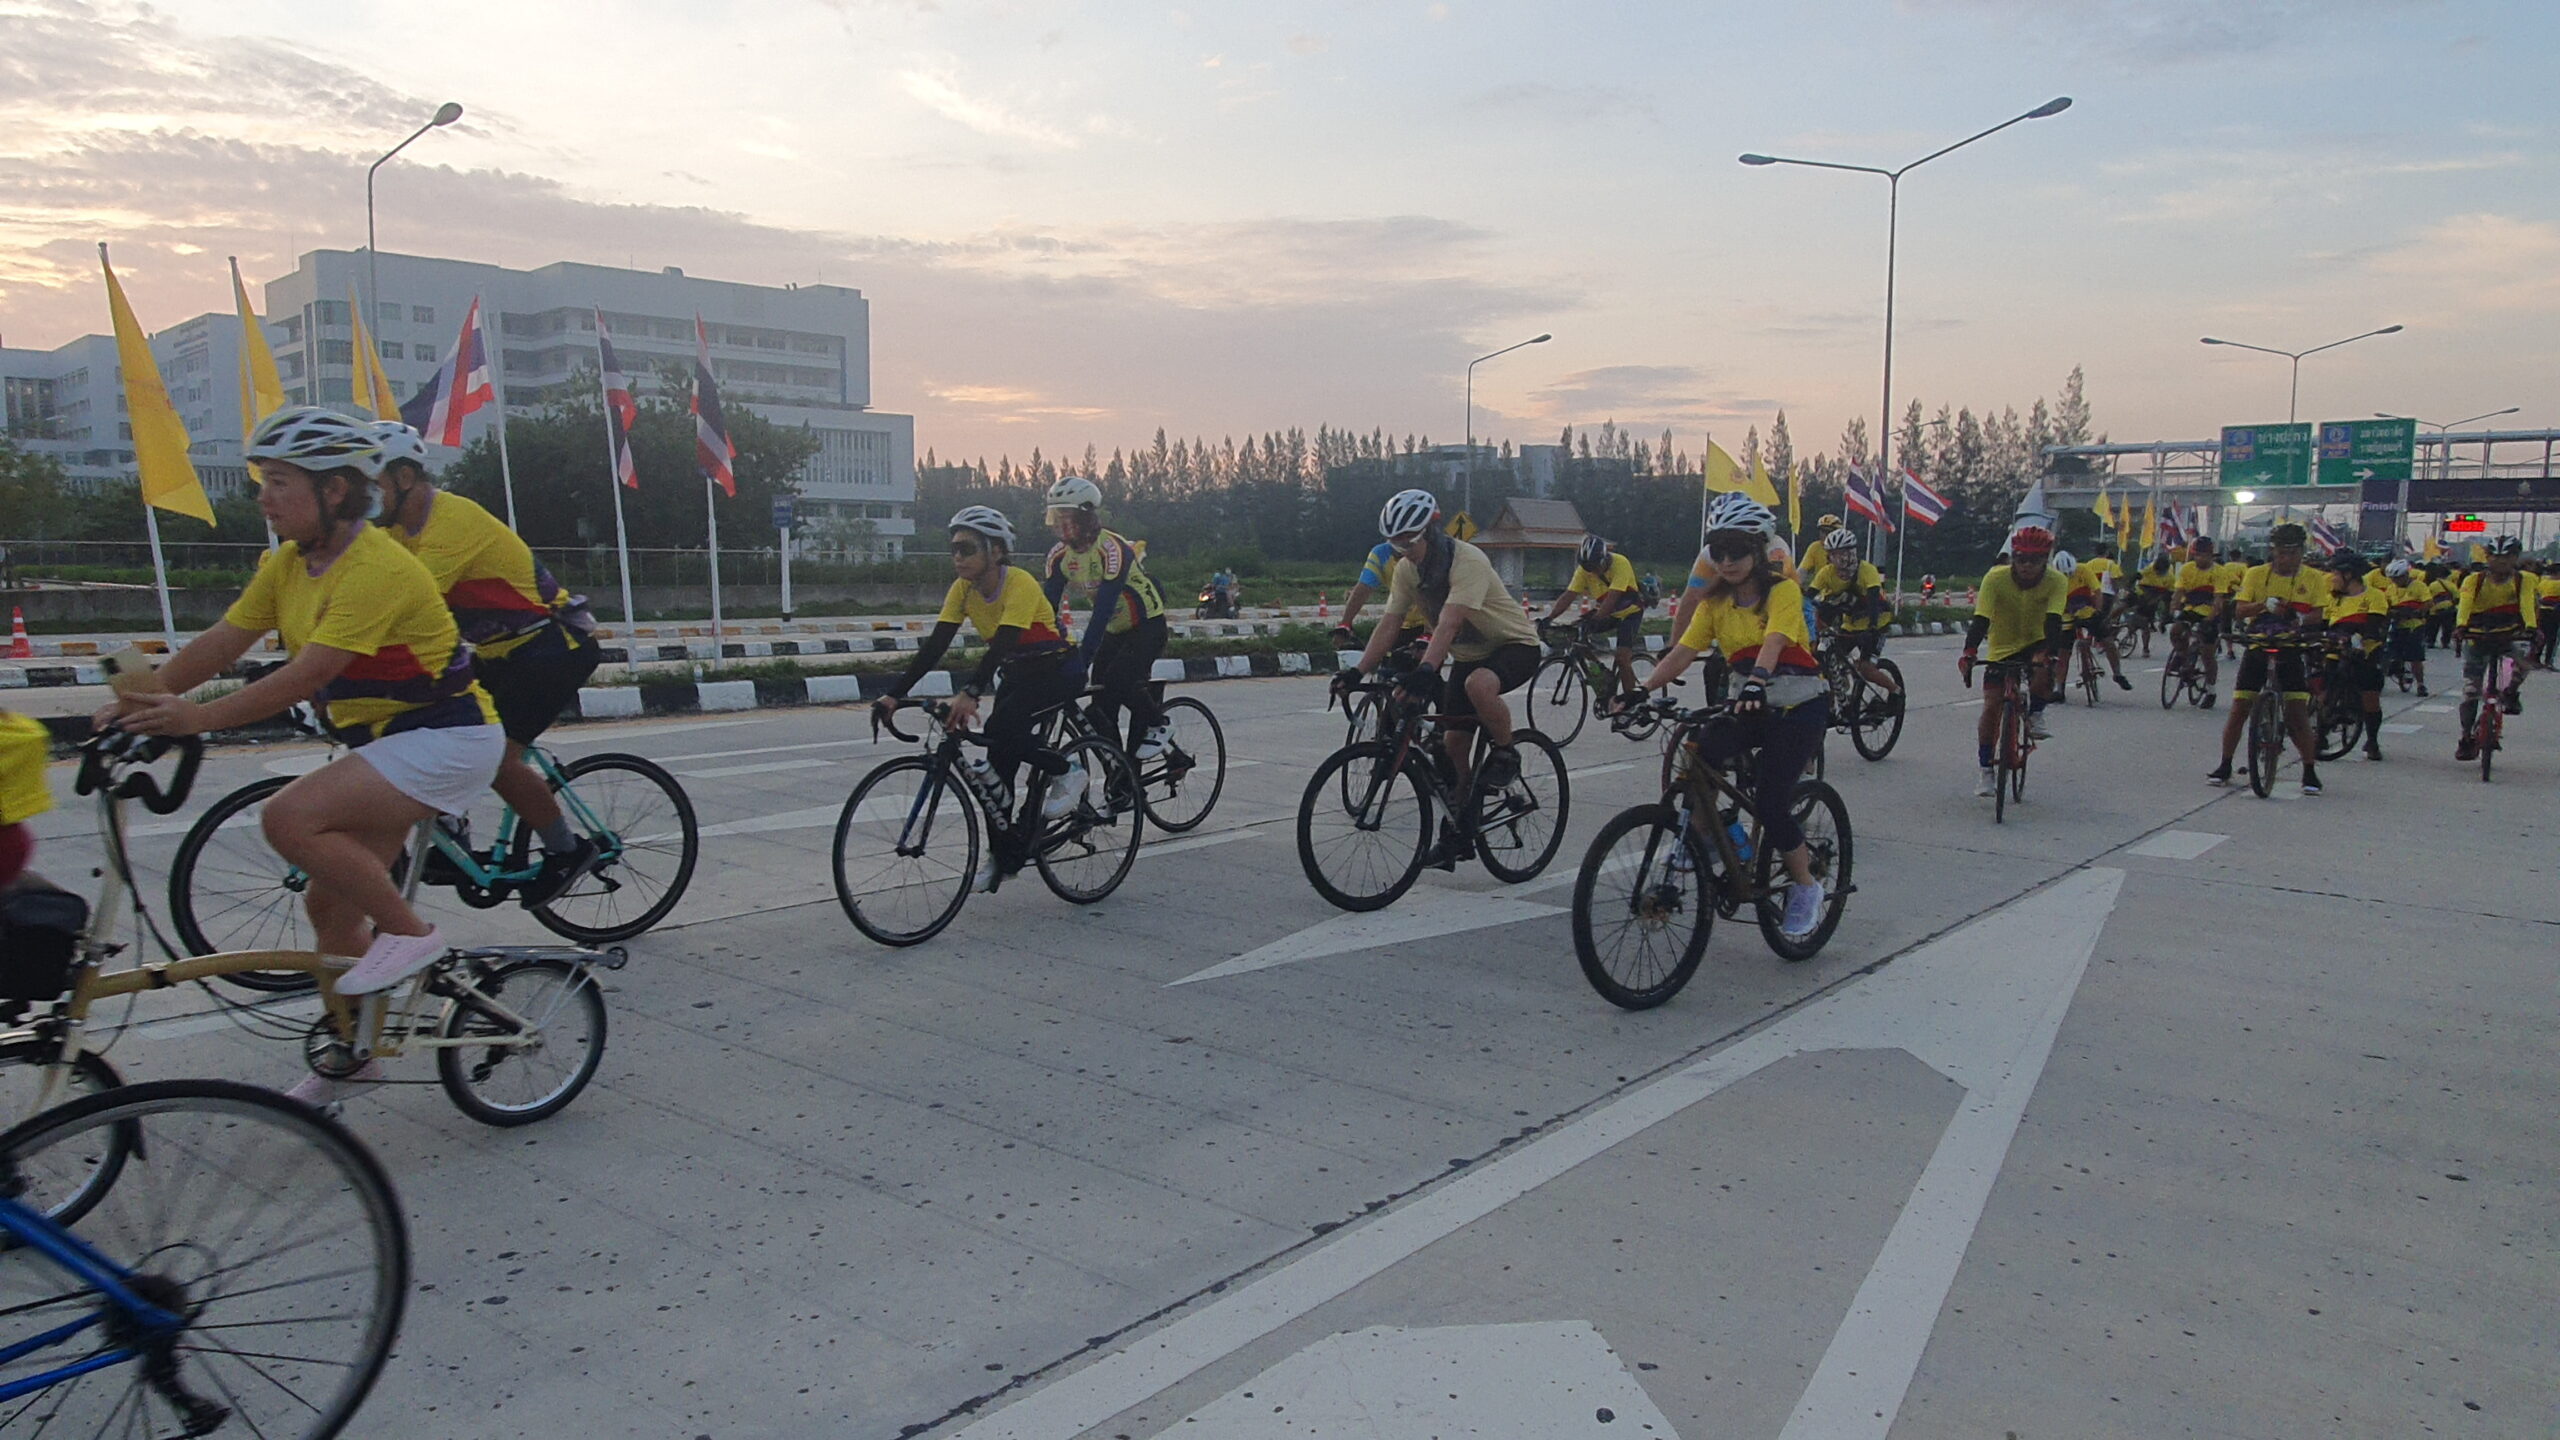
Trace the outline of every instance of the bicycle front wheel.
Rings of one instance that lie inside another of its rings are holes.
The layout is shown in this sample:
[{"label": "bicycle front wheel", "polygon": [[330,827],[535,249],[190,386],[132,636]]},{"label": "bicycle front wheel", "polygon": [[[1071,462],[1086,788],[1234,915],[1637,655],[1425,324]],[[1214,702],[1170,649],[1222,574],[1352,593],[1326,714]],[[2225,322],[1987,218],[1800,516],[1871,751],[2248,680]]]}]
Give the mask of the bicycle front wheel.
[{"label": "bicycle front wheel", "polygon": [[2161,669],[2160,702],[2163,710],[2174,710],[2186,686],[2186,678],[2181,658],[2174,651]]},{"label": "bicycle front wheel", "polygon": [[1522,883],[1543,872],[1560,847],[1569,815],[1570,788],[1562,754],[1554,742],[1533,730],[1517,730],[1513,738],[1520,772],[1500,788],[1483,784],[1480,769],[1472,801],[1476,823],[1478,856],[1491,874],[1508,883]]},{"label": "bicycle front wheel", "polygon": [[1630,1011],[1652,1008],[1667,1002],[1689,982],[1703,957],[1716,915],[1709,860],[1704,846],[1682,826],[1680,806],[1656,804],[1633,807],[1607,821],[1586,850],[1577,874],[1570,916],[1576,955],[1588,983],[1608,1002]]},{"label": "bicycle front wheel", "polygon": [[1902,673],[1893,661],[1881,658],[1874,662],[1891,678],[1894,692],[1889,694],[1860,675],[1856,683],[1862,688],[1849,732],[1853,746],[1862,757],[1871,762],[1881,760],[1891,753],[1902,731],[1908,690]]},{"label": "bicycle front wheel", "polygon": [[880,944],[905,947],[926,941],[950,923],[967,897],[981,851],[979,807],[950,768],[927,756],[911,755],[889,761],[865,776],[849,797],[837,823],[833,846],[834,876],[839,902],[859,931]]},{"label": "bicycle front wheel", "polygon": [[2247,766],[2251,789],[2261,799],[2271,794],[2281,758],[2283,730],[2280,701],[2273,691],[2262,691],[2254,699],[2247,724]]},{"label": "bicycle front wheel", "polygon": [[686,892],[699,856],[699,827],[689,797],[674,776],[648,759],[629,754],[596,754],[564,767],[562,790],[571,822],[604,851],[603,860],[532,914],[554,933],[588,945],[622,940],[647,932],[665,919]]},{"label": "bicycle front wheel", "polygon": [[1187,696],[1167,701],[1163,707],[1171,741],[1166,753],[1143,763],[1141,770],[1146,819],[1160,829],[1177,833],[1191,830],[1203,822],[1219,799],[1228,764],[1222,729],[1205,703]]},{"label": "bicycle front wheel", "polygon": [[[218,1081],[164,1081],[130,1086],[54,1108],[0,1135],[0,1167],[43,1184],[58,1155],[93,1152],[118,1131],[140,1134],[119,1176],[78,1223],[77,1237],[126,1274],[131,1290],[183,1321],[159,1346],[144,1338],[145,1359],[114,1364],[11,1401],[0,1426],[63,1436],[168,1435],[218,1433],[323,1440],[340,1434],[367,1397],[399,1331],[409,1278],[409,1250],[398,1200],[380,1166],[349,1133],[311,1108],[254,1087]],[[40,1329],[104,1311],[105,1331],[0,1362],[0,1387],[115,1350],[128,1312],[26,1245],[0,1252],[0,1314],[18,1315]],[[38,1187],[19,1198],[40,1211],[59,1201]],[[179,1394],[194,1402],[192,1415],[176,1408]]]},{"label": "bicycle front wheel", "polygon": [[[168,889],[170,915],[180,940],[192,956],[244,950],[309,950],[315,946],[303,903],[309,877],[275,851],[265,838],[261,823],[262,807],[293,779],[274,776],[224,795],[191,825],[173,858]],[[218,978],[239,988],[266,993],[289,993],[310,989],[315,982],[308,972],[284,970],[231,972]]]},{"label": "bicycle front wheel", "polygon": [[1788,876],[1776,845],[1763,842],[1758,858],[1757,920],[1767,945],[1785,960],[1802,962],[1820,951],[1837,928],[1853,885],[1853,848],[1849,812],[1836,790],[1817,780],[1800,781],[1789,805],[1810,853],[1811,872],[1824,891],[1823,905],[1816,929],[1801,938],[1789,938],[1783,930]]},{"label": "bicycle front wheel", "polygon": [[1385,907],[1406,892],[1418,877],[1431,834],[1432,805],[1413,769],[1396,765],[1393,746],[1370,744],[1341,749],[1321,764],[1302,795],[1297,818],[1297,842],[1302,868],[1313,887],[1331,903],[1350,911],[1370,911]]},{"label": "bicycle front wheel", "polygon": [[1042,836],[1033,857],[1044,882],[1060,898],[1076,904],[1094,903],[1111,894],[1128,874],[1141,844],[1145,810],[1138,773],[1124,751],[1107,740],[1088,735],[1063,748],[1074,780],[1073,807],[1060,819],[1042,821]]},{"label": "bicycle front wheel", "polygon": [[1579,734],[1591,711],[1591,696],[1588,681],[1574,655],[1552,655],[1540,664],[1530,683],[1526,707],[1529,726],[1554,739],[1557,745],[1569,745]]},{"label": "bicycle front wheel", "polygon": [[2341,759],[2350,752],[2364,733],[2365,719],[2359,692],[2333,679],[2327,691],[2321,698],[2318,716],[2317,755],[2322,762]]},{"label": "bicycle front wheel", "polygon": [[584,1089],[598,1067],[606,1040],[606,1010],[598,984],[587,967],[555,959],[532,959],[497,965],[469,976],[472,989],[504,1010],[486,1009],[471,997],[455,1002],[440,1028],[443,1040],[463,1042],[436,1049],[438,1079],[458,1111],[482,1124],[513,1128],[558,1114]]}]

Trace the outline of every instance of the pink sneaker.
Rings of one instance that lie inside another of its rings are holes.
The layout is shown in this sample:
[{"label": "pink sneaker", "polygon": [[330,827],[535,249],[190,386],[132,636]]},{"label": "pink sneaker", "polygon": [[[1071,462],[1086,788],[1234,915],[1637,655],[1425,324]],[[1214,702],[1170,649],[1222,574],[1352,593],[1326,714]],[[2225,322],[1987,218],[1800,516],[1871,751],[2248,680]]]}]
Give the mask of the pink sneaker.
[{"label": "pink sneaker", "polygon": [[307,1074],[285,1092],[287,1098],[315,1107],[332,1105],[384,1083],[387,1078],[378,1061],[369,1060],[345,1080],[335,1080],[315,1073]]},{"label": "pink sneaker", "polygon": [[412,937],[379,932],[360,961],[336,979],[335,988],[342,995],[370,994],[391,987],[439,959],[445,950],[439,931],[432,929],[425,935]]}]

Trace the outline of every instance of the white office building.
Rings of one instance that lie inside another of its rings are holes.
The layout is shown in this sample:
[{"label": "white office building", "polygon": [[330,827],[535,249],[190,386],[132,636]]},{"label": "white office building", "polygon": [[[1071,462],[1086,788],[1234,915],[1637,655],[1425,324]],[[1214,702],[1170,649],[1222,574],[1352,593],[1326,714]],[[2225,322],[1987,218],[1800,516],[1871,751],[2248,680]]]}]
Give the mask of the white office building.
[{"label": "white office building", "polygon": [[[110,335],[87,335],[51,350],[0,349],[0,393],[7,433],[23,449],[53,457],[75,488],[93,490],[112,482],[133,480],[136,471],[117,349]],[[240,327],[235,313],[209,313],[149,335],[149,344],[170,395],[192,438],[191,457],[209,494],[217,498],[244,489],[249,479],[240,458]]]}]

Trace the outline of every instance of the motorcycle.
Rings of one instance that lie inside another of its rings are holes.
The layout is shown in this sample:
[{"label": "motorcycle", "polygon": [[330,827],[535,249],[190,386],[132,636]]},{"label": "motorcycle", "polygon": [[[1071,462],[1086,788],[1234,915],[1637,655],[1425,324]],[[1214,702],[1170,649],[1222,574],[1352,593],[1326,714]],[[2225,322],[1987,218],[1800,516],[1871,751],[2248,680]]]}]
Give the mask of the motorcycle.
[{"label": "motorcycle", "polygon": [[1210,620],[1238,618],[1240,613],[1231,591],[1211,585],[1203,585],[1197,597],[1196,619]]}]

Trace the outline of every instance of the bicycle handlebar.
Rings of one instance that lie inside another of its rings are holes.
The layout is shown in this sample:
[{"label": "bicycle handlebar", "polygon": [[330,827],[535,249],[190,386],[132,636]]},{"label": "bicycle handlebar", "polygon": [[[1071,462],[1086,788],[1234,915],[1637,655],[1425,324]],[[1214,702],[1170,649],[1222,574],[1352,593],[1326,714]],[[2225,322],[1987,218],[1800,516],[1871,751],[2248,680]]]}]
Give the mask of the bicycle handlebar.
[{"label": "bicycle handlebar", "polygon": [[[931,699],[901,701],[901,705],[909,705],[922,710],[942,726],[947,736],[956,738],[963,743],[985,745],[984,737],[976,732],[965,730],[953,730],[949,724],[950,707],[947,702]],[[875,701],[871,710],[874,741],[883,728],[900,740],[912,743],[922,742],[930,738],[922,733],[910,734],[897,726],[893,713],[884,715]]]},{"label": "bicycle handlebar", "polygon": [[[138,799],[150,812],[166,816],[181,808],[190,792],[206,746],[202,736],[166,737],[143,736],[112,728],[97,732],[81,744],[82,760],[75,782],[75,794],[87,795],[105,788],[113,800]],[[181,757],[166,786],[143,768],[174,749]]]}]

